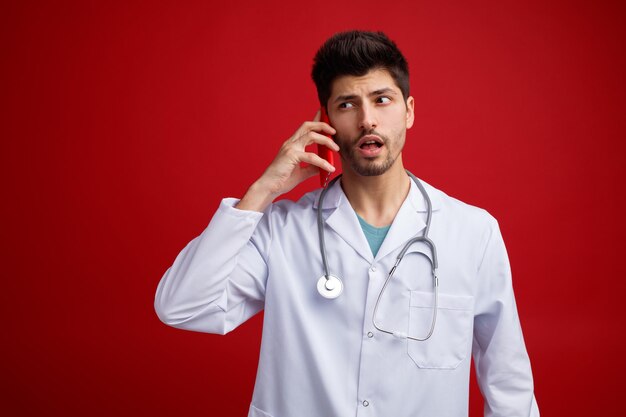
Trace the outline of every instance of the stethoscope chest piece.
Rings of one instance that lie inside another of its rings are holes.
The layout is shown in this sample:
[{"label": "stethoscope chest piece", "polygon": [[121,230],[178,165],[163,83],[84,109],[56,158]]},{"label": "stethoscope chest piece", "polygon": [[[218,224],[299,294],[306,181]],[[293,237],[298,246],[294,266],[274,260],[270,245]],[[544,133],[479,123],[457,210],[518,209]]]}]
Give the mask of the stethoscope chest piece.
[{"label": "stethoscope chest piece", "polygon": [[328,299],[335,299],[341,294],[343,290],[343,286],[342,281],[338,278],[332,275],[327,276],[321,276],[317,283],[317,289],[321,296]]}]

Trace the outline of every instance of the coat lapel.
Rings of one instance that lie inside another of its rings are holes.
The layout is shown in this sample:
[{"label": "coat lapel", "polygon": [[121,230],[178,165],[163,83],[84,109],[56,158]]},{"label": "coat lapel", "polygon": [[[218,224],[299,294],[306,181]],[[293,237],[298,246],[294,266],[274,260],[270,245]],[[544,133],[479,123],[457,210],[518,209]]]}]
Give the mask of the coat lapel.
[{"label": "coat lapel", "polygon": [[[374,258],[371,250],[359,223],[354,210],[347,199],[340,185],[340,181],[336,181],[328,191],[323,203],[323,210],[332,210],[324,222],[363,258],[369,263],[372,263]],[[317,208],[317,200],[313,206]]]},{"label": "coat lapel", "polygon": [[[375,259],[381,259],[405,244],[409,240],[414,237],[422,235],[426,226],[427,214],[427,204],[419,189],[412,180],[409,194],[397,214],[387,235]],[[420,180],[430,198],[433,212],[437,211],[440,206],[440,200],[438,192],[431,186]],[[416,250],[419,245],[414,245]]]},{"label": "coat lapel", "polygon": [[[341,188],[340,181],[336,181],[327,192],[323,204],[323,210],[330,212],[327,216],[324,212],[325,223],[347,243],[363,258],[369,263],[374,263],[374,257],[356,216],[355,212]],[[415,183],[411,180],[411,187],[408,195],[401,207],[375,259],[381,259],[405,244],[409,239],[422,234],[426,225],[427,211],[427,205],[425,200]],[[420,180],[431,200],[433,213],[440,208],[439,190]],[[318,208],[318,199],[316,198],[313,207]]]}]

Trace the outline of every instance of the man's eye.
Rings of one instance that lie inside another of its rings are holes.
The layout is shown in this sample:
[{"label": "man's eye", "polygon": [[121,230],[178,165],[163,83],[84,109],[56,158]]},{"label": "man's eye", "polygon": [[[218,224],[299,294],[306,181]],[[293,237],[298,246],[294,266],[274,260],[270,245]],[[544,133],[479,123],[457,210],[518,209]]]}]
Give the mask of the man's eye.
[{"label": "man's eye", "polygon": [[391,99],[388,97],[380,97],[376,100],[380,103],[387,103],[391,102]]},{"label": "man's eye", "polygon": [[345,102],[347,103],[342,103],[338,106],[343,109],[352,108],[353,106],[353,104],[349,102]]}]

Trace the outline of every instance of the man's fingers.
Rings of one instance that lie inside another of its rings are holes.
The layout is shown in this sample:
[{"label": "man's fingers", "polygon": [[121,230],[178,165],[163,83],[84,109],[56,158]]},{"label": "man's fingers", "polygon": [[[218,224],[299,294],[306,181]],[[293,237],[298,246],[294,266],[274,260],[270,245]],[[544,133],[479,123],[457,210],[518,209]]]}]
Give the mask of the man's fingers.
[{"label": "man's fingers", "polygon": [[318,109],[313,119],[314,122],[319,122],[321,119],[321,109]]},{"label": "man's fingers", "polygon": [[335,167],[327,161],[318,155],[314,153],[308,152],[303,152],[299,159],[301,161],[322,169],[329,172],[335,172]]},{"label": "man's fingers", "polygon": [[304,146],[310,145],[314,143],[321,145],[327,146],[328,148],[337,152],[340,150],[339,146],[329,137],[319,133],[312,131],[298,138],[304,142]]},{"label": "man's fingers", "polygon": [[333,127],[326,123],[318,121],[308,121],[303,123],[303,124],[296,132],[292,137],[292,140],[296,140],[309,132],[313,131],[318,132],[322,132],[330,136],[335,135],[337,131]]}]

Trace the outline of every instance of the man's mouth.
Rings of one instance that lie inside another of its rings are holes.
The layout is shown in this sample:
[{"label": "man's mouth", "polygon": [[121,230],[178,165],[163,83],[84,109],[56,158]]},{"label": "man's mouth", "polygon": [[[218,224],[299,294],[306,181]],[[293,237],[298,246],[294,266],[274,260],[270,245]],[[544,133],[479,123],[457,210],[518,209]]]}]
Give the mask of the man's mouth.
[{"label": "man's mouth", "polygon": [[370,134],[364,136],[358,141],[356,145],[361,155],[367,158],[372,158],[376,157],[380,153],[382,148],[385,145],[383,139],[376,135]]},{"label": "man's mouth", "polygon": [[366,135],[358,141],[357,145],[360,149],[367,150],[372,150],[376,149],[381,148],[384,144],[383,140],[379,137],[375,135]]}]

